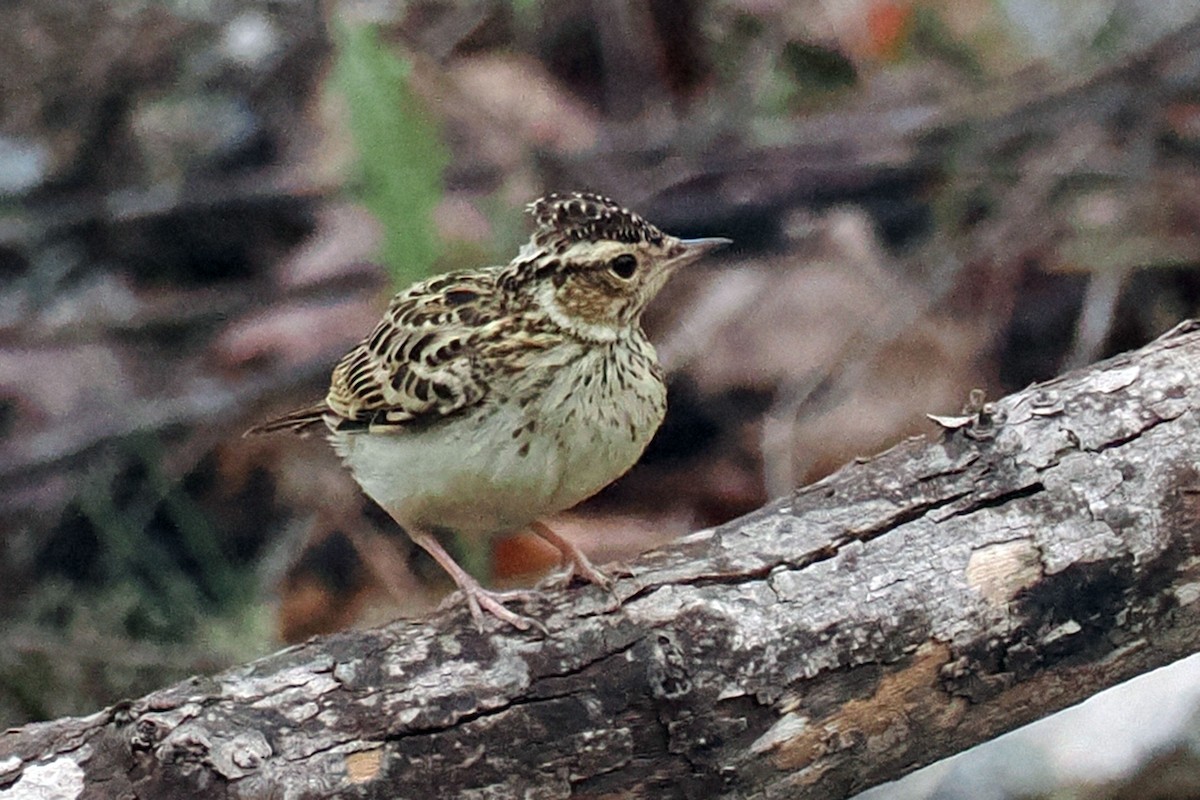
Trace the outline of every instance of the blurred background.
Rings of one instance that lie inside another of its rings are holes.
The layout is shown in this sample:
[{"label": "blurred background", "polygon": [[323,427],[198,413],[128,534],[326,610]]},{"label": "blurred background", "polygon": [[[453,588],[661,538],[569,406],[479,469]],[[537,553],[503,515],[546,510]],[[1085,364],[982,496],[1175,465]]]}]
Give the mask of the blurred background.
[{"label": "blurred background", "polygon": [[[521,208],[545,191],[586,189],[609,194],[674,234],[731,236],[735,248],[675,278],[645,319],[670,375],[670,414],[640,465],[609,489],[555,523],[602,562],[628,558],[686,532],[729,520],[906,436],[931,432],[925,413],[957,413],[974,387],[996,396],[1143,343],[1200,309],[1200,9],[1186,0],[531,0],[319,2],[308,0],[12,0],[0,37],[0,727],[91,710],[193,673],[210,672],[315,634],[424,612],[447,590],[439,572],[405,550],[391,521],[368,505],[320,437],[240,438],[247,426],[322,397],[331,365],[375,324],[391,292],[434,271],[506,262],[529,234]],[[1197,797],[1200,667],[1185,661],[1050,720],[869,794],[879,798]],[[522,538],[498,543],[485,567],[498,583],[531,581],[553,565],[553,552]]]}]

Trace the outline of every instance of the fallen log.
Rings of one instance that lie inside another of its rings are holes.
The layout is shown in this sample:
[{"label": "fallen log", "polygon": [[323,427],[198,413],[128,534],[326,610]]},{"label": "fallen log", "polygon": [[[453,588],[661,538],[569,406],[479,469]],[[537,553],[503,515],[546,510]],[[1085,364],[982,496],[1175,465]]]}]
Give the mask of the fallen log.
[{"label": "fallen log", "polygon": [[1142,349],[938,421],[940,437],[910,440],[719,528],[699,532],[631,564],[610,595],[593,586],[550,591],[523,610],[544,620],[549,635],[522,633],[498,624],[480,635],[460,607],[423,620],[323,637],[211,677],[198,677],[86,717],[29,725],[0,736],[0,797],[110,798],[555,797],[693,797],[840,798],[893,778],[1074,703],[1125,679],[1194,652],[1200,644],[1200,417],[1200,324],[1189,322]]}]

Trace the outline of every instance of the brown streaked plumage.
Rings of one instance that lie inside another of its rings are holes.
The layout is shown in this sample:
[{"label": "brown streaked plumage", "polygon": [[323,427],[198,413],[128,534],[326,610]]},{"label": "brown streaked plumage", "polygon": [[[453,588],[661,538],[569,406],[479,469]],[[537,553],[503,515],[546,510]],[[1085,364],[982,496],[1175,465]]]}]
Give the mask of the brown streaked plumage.
[{"label": "brown streaked plumage", "polygon": [[536,521],[584,500],[633,466],[665,413],[665,389],[657,357],[640,327],[641,313],[675,269],[728,242],[723,239],[683,240],[667,235],[636,214],[598,195],[574,193],[544,197],[528,207],[537,224],[530,240],[509,265],[440,275],[397,293],[377,328],[336,365],[325,401],[256,427],[252,433],[299,429],[324,421],[331,441],[365,491],[453,576],[479,625],[482,609],[522,629],[532,622],[503,607],[504,596],[487,591],[455,563],[438,539],[451,532],[472,547],[529,526],[564,552],[573,573],[603,585],[609,580],[575,547]]}]

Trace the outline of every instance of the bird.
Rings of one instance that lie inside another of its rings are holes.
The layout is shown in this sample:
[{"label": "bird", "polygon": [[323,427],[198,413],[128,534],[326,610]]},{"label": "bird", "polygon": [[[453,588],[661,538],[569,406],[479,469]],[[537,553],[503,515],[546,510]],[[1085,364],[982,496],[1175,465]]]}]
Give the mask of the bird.
[{"label": "bird", "polygon": [[607,588],[612,582],[580,549],[541,521],[594,495],[634,466],[664,419],[667,395],[663,369],[641,325],[642,313],[675,271],[732,242],[720,237],[689,239],[674,237],[609,198],[589,192],[551,193],[527,205],[535,230],[509,264],[435,275],[395,294],[376,328],[336,364],[325,399],[254,427],[247,434],[306,430],[319,425],[365,494],[386,511],[454,580],[481,632],[485,612],[523,631],[538,623],[507,608],[504,602],[528,597],[529,593],[489,591],[457,562],[444,545],[484,549],[496,538],[530,530],[557,548],[568,565],[562,583],[577,577]]}]

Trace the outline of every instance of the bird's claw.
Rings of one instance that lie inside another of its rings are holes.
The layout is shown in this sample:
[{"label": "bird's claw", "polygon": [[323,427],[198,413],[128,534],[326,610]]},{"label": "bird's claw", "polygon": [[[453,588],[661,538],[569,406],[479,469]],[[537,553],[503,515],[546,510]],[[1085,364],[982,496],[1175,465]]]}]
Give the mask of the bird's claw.
[{"label": "bird's claw", "polygon": [[597,568],[585,557],[579,552],[579,558],[567,557],[565,571],[551,578],[549,582],[552,587],[559,588],[565,588],[570,585],[574,578],[578,577],[589,583],[594,584],[610,592],[613,590],[614,582],[612,578],[604,572]]},{"label": "bird's claw", "polygon": [[477,629],[482,634],[485,630],[485,619],[484,612],[523,631],[535,628],[545,635],[550,634],[545,625],[536,619],[519,614],[507,608],[503,603],[511,601],[528,601],[536,598],[539,593],[525,590],[491,591],[480,588],[460,588]]}]

